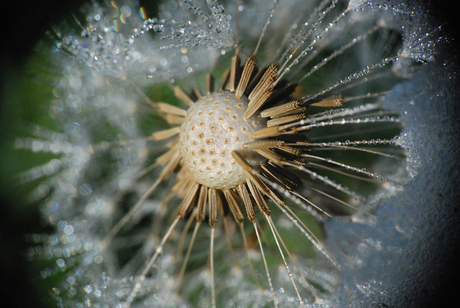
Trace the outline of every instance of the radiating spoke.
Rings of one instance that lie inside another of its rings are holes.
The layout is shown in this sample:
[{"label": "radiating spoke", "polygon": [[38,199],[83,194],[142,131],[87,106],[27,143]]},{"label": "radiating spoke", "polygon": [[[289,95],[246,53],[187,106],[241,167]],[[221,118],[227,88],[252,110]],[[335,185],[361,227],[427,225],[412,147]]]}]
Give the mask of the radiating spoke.
[{"label": "radiating spoke", "polygon": [[137,294],[140,289],[142,284],[145,279],[147,274],[153,265],[159,255],[162,251],[165,243],[171,234],[180,219],[178,216],[174,221],[169,228],[167,232],[164,236],[154,254],[145,267],[141,274],[132,291],[130,295],[130,300],[127,301],[127,308],[129,308],[131,304],[135,299]]},{"label": "radiating spoke", "polygon": [[265,217],[269,225],[274,238],[281,256],[286,269],[288,275],[295,290],[295,291],[300,303],[300,305],[304,305],[305,304],[300,295],[296,284],[293,278],[293,276],[279,243],[276,228],[270,216],[266,215],[265,216]]},{"label": "radiating spoke", "polygon": [[275,296],[274,290],[271,277],[269,271],[263,248],[262,242],[261,241],[256,223],[253,223],[254,229],[255,230],[259,245],[265,268],[267,277],[269,284],[272,297],[275,307],[278,307],[278,301],[276,297]]},{"label": "radiating spoke", "polygon": [[187,250],[185,258],[184,258],[182,266],[178,276],[177,282],[176,293],[179,294],[183,278],[186,268],[189,259],[194,243],[196,236],[196,235],[201,224],[201,222],[197,221],[190,241],[189,246]]},{"label": "radiating spoke", "polygon": [[106,249],[111,242],[113,238],[120,230],[132,217],[144,202],[152,193],[157,187],[161,181],[161,178],[158,178],[154,184],[150,187],[138,201],[130,210],[127,214],[126,213],[111,230],[102,241],[102,245],[103,249]]}]

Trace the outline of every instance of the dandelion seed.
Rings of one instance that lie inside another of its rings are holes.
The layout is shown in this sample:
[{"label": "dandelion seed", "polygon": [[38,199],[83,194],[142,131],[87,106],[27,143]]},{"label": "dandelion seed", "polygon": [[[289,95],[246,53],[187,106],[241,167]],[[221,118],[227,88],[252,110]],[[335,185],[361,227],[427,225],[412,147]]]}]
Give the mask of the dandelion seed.
[{"label": "dandelion seed", "polygon": [[[235,304],[280,306],[327,303],[337,287],[337,277],[345,264],[325,244],[321,224],[337,216],[352,216],[351,220],[371,225],[375,220],[376,196],[399,192],[410,178],[402,172],[407,153],[400,146],[401,119],[399,113],[383,107],[384,96],[416,66],[410,60],[432,60],[423,50],[404,38],[407,34],[386,26],[400,22],[362,1],[312,1],[308,14],[296,12],[296,6],[276,1],[271,4],[237,4],[234,13],[241,24],[231,25],[234,19],[216,1],[169,1],[160,8],[162,19],[148,19],[146,9],[130,4],[105,9],[95,5],[82,32],[91,39],[81,42],[79,37],[63,36],[58,45],[63,54],[70,53],[70,65],[64,68],[66,78],[57,86],[55,102],[50,110],[51,117],[73,122],[62,136],[37,126],[34,138],[17,139],[16,147],[42,152],[52,149],[60,158],[21,174],[24,182],[40,179],[63,170],[59,176],[45,180],[34,194],[38,200],[56,189],[47,200],[54,212],[48,215],[54,225],[64,221],[56,212],[57,207],[71,217],[83,217],[65,228],[59,244],[45,238],[60,268],[76,268],[72,273],[84,286],[86,305],[97,302],[124,307],[186,305],[215,307]],[[310,268],[313,249],[305,249],[311,242],[323,267],[317,270]],[[143,26],[130,24],[134,11],[139,11]],[[165,80],[173,83],[159,94],[156,82]],[[108,30],[104,19],[110,10],[116,12]],[[74,254],[82,254],[82,265],[69,261]],[[220,48],[226,54],[211,68]],[[299,26],[285,25],[291,15]],[[189,77],[200,72],[208,73],[207,77]],[[293,34],[287,40],[280,28]],[[220,88],[215,88],[214,79],[220,80]],[[274,271],[280,263],[283,271]],[[63,246],[67,259],[62,258]],[[232,28],[238,29],[234,38]]]}]

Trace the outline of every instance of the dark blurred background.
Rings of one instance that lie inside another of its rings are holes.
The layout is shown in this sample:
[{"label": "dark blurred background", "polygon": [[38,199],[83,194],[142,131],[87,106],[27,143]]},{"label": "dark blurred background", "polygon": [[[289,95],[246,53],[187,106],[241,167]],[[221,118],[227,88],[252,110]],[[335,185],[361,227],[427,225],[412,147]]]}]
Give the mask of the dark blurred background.
[{"label": "dark blurred background", "polygon": [[52,25],[58,25],[63,18],[69,18],[71,11],[77,10],[85,2],[81,0],[62,1],[54,0],[35,1],[28,0],[24,1],[3,1],[2,6],[1,29],[0,66],[0,198],[0,292],[2,300],[1,307],[32,307],[41,308],[56,307],[55,303],[45,301],[50,291],[40,282],[39,271],[36,265],[26,260],[26,253],[29,243],[25,239],[26,234],[48,231],[39,215],[38,206],[25,203],[23,199],[25,191],[13,183],[13,174],[16,169],[12,144],[15,134],[16,127],[15,118],[20,109],[11,100],[9,90],[18,78],[27,78],[21,75],[24,69],[24,64],[37,42]]},{"label": "dark blurred background", "polygon": [[[25,255],[29,244],[25,240],[25,235],[47,231],[40,218],[37,205],[25,204],[22,200],[24,193],[19,187],[12,184],[12,174],[15,166],[7,165],[13,161],[8,159],[15,155],[11,147],[14,136],[15,106],[11,106],[11,102],[6,99],[9,85],[17,78],[22,78],[21,74],[24,62],[28,57],[39,39],[43,37],[44,32],[52,26],[57,25],[64,19],[73,17],[70,12],[78,10],[85,1],[81,0],[73,0],[67,1],[57,0],[29,1],[6,1],[2,4],[1,35],[2,43],[0,49],[0,185],[0,278],[2,297],[2,307],[33,307],[37,308],[54,307],[55,305],[43,301],[49,291],[40,281],[39,272],[33,263],[27,261]],[[445,256],[455,265],[447,271],[440,272],[444,277],[445,284],[433,286],[435,295],[425,307],[437,307],[450,306],[450,303],[459,302],[460,278],[458,247],[453,247],[451,255]],[[458,21],[460,17],[460,8],[456,1],[444,0],[428,3],[434,17],[433,24],[443,24],[446,32],[453,38],[449,47],[449,58],[458,61]],[[426,3],[426,1],[410,1],[414,3]]]}]

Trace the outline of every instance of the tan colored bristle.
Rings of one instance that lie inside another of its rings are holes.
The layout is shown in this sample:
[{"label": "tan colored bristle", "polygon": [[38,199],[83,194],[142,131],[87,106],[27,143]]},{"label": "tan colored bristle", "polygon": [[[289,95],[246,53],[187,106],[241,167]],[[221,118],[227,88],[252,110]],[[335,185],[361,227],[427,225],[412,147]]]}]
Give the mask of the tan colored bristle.
[{"label": "tan colored bristle", "polygon": [[281,114],[295,110],[296,110],[303,104],[298,101],[292,101],[281,105],[266,109],[261,112],[261,117],[273,117],[278,115]]},{"label": "tan colored bristle", "polygon": [[249,101],[249,105],[247,110],[244,115],[246,119],[250,118],[253,114],[259,110],[266,101],[271,94],[274,87],[273,83],[275,82],[278,76],[278,65],[270,65],[256,86],[251,92],[248,97]]},{"label": "tan colored bristle", "polygon": [[235,92],[235,83],[237,82],[236,78],[237,79],[238,70],[240,65],[240,59],[238,53],[238,49],[232,59],[230,73],[229,80],[227,86],[227,90],[228,90],[233,93]]},{"label": "tan colored bristle", "polygon": [[157,163],[161,165],[165,164],[171,160],[175,153],[179,151],[179,147],[177,146],[175,146],[163,154],[159,156],[156,160],[156,164]]},{"label": "tan colored bristle", "polygon": [[203,96],[200,91],[197,87],[193,87],[193,92],[198,99],[201,99]]},{"label": "tan colored bristle", "polygon": [[208,189],[206,186],[202,185],[201,186],[198,200],[197,207],[197,218],[196,218],[198,222],[204,221],[206,214],[206,208],[208,193]]},{"label": "tan colored bristle", "polygon": [[209,225],[213,228],[214,228],[217,222],[217,214],[218,216],[217,210],[219,203],[220,203],[218,199],[220,199],[215,188],[209,188],[208,192],[209,212]]},{"label": "tan colored bristle", "polygon": [[181,159],[180,152],[178,148],[174,153],[171,158],[166,165],[160,174],[159,178],[163,180],[166,180],[178,165]]},{"label": "tan colored bristle", "polygon": [[284,152],[292,154],[296,156],[300,156],[302,152],[302,151],[293,147],[284,145],[279,145],[277,148],[280,150],[284,151]]},{"label": "tan colored bristle", "polygon": [[245,184],[241,183],[238,187],[238,192],[242,200],[246,210],[247,215],[249,220],[254,223],[256,221],[256,217],[254,209],[249,193]]},{"label": "tan colored bristle", "polygon": [[183,109],[172,105],[167,103],[160,102],[158,103],[154,103],[154,106],[161,112],[167,113],[168,114],[177,115],[185,117],[187,115],[187,111]]},{"label": "tan colored bristle", "polygon": [[268,121],[267,122],[267,126],[270,127],[284,124],[292,122],[298,120],[306,118],[306,115],[302,113],[300,114],[296,114],[279,118],[275,118]]},{"label": "tan colored bristle", "polygon": [[[261,212],[268,215],[270,214],[270,210],[265,201],[261,193],[260,188],[262,186],[259,182],[259,185],[254,182],[250,181],[248,181],[248,187],[258,207]],[[266,194],[268,194],[268,191],[266,191]]]},{"label": "tan colored bristle", "polygon": [[224,190],[224,194],[230,209],[235,219],[235,221],[239,223],[243,221],[244,217],[244,216],[235,197],[234,197],[232,192],[230,190],[226,189]]},{"label": "tan colored bristle", "polygon": [[276,148],[283,144],[285,142],[278,140],[257,140],[246,144],[242,147],[246,150],[267,149],[270,148]]},{"label": "tan colored bristle", "polygon": [[295,110],[287,111],[283,113],[280,113],[270,118],[274,119],[282,117],[289,116],[294,114],[305,113],[307,109],[307,107],[300,107],[296,109]]},{"label": "tan colored bristle", "polygon": [[194,101],[179,87],[177,86],[175,87],[174,88],[174,93],[177,98],[189,106],[189,107],[193,105]]},{"label": "tan colored bristle", "polygon": [[282,134],[282,130],[280,130],[278,126],[274,126],[265,128],[252,132],[248,137],[254,139],[271,137],[277,136]]},{"label": "tan colored bristle", "polygon": [[179,126],[169,129],[165,130],[156,132],[151,135],[150,139],[153,140],[158,141],[167,139],[179,134],[180,132],[180,126]]},{"label": "tan colored bristle", "polygon": [[256,65],[255,56],[252,57],[247,59],[237,88],[236,91],[235,95],[237,99],[241,98],[241,97],[249,84],[250,78]]},{"label": "tan colored bristle", "polygon": [[171,125],[179,125],[183,123],[184,121],[184,117],[180,116],[169,115],[169,114],[165,116],[165,118],[166,122]]},{"label": "tan colored bristle", "polygon": [[198,183],[194,183],[192,187],[187,192],[178,209],[177,215],[181,218],[184,218],[186,214],[190,211],[192,205],[197,195],[198,190],[200,186]]},{"label": "tan colored bristle", "polygon": [[268,149],[259,149],[255,151],[258,153],[269,160],[274,162],[279,165],[284,165],[284,164],[286,161],[287,160],[280,155],[279,155]]},{"label": "tan colored bristle", "polygon": [[315,103],[311,104],[311,106],[324,107],[338,107],[343,105],[341,104],[345,102],[341,95],[333,95],[320,101]]},{"label": "tan colored bristle", "polygon": [[219,89],[221,91],[225,89],[226,89],[226,87],[230,77],[230,73],[231,69],[227,69],[229,70],[226,70],[222,77],[221,83]]}]

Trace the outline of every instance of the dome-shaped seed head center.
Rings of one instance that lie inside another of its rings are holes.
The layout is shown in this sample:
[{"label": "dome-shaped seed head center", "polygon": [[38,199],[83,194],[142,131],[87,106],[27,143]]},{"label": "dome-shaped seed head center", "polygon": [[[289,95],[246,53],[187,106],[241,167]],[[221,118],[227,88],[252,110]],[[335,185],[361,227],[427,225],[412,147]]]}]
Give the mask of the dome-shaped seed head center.
[{"label": "dome-shaped seed head center", "polygon": [[[191,173],[197,182],[208,187],[221,189],[234,187],[246,180],[242,167],[231,156],[232,150],[243,150],[243,144],[253,141],[248,137],[251,132],[264,128],[265,120],[253,116],[245,121],[244,114],[248,104],[248,99],[244,96],[237,100],[232,92],[225,91],[214,93],[200,99],[189,108],[184,122],[181,129],[180,140],[181,154],[186,167]],[[263,161],[255,152],[247,152],[243,154],[248,161],[253,164]]]}]

